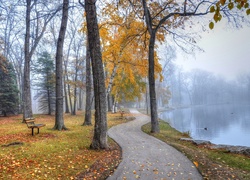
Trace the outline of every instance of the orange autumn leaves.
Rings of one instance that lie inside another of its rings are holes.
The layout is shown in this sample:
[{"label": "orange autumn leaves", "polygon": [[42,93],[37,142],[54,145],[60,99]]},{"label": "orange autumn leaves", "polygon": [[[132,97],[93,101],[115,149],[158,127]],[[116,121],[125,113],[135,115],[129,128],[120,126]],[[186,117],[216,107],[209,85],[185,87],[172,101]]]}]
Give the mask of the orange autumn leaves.
[{"label": "orange autumn leaves", "polygon": [[[100,151],[93,151],[89,149],[89,145],[92,139],[93,131],[93,126],[81,126],[82,122],[82,112],[78,112],[76,116],[72,116],[68,114],[64,115],[66,124],[69,130],[64,132],[60,131],[52,131],[51,128],[54,124],[54,116],[42,115],[35,115],[37,122],[46,124],[47,126],[38,135],[32,136],[31,135],[30,131],[24,123],[21,123],[22,119],[22,115],[7,117],[0,117],[0,179],[52,179],[75,179],[75,176],[82,173],[86,173],[84,177],[90,177],[87,179],[99,178],[105,174],[109,174],[118,165],[120,157],[120,150],[111,141],[110,146],[110,150]],[[112,125],[118,124],[125,120],[119,120],[120,114],[108,114],[109,121],[108,123],[109,127]]]},{"label": "orange autumn leaves", "polygon": [[[130,100],[134,100],[136,98],[140,98],[141,94],[145,92],[146,88],[146,83],[145,83],[148,73],[148,42],[149,36],[146,28],[143,21],[138,21],[136,20],[134,12],[127,11],[122,13],[112,4],[107,4],[106,8],[103,11],[103,15],[105,20],[100,25],[100,32],[103,52],[103,61],[105,66],[106,82],[107,87],[112,83],[112,89],[111,93],[116,99],[118,102],[122,99]],[[158,61],[158,57],[155,51],[155,74],[156,78],[161,77],[161,66]]]}]

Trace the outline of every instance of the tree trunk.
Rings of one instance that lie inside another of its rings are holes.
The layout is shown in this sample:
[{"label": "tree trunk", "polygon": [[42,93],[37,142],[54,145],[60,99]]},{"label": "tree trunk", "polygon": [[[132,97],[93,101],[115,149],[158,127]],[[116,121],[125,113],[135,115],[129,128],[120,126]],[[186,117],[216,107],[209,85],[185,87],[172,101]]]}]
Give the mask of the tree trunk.
[{"label": "tree trunk", "polygon": [[55,125],[53,129],[58,130],[63,130],[67,129],[64,124],[63,111],[63,78],[63,67],[62,69],[63,63],[62,65],[63,59],[63,47],[66,30],[67,26],[68,14],[69,0],[63,0],[63,11],[61,25],[58,39],[57,43],[56,62],[56,114]]},{"label": "tree trunk", "polygon": [[117,100],[116,102],[117,98],[117,93],[116,95],[112,97],[112,104],[113,102],[112,107],[112,113],[117,113]]},{"label": "tree trunk", "polygon": [[68,83],[67,85],[68,95],[68,99],[70,112],[72,112],[72,102],[71,95],[72,97],[71,93],[69,81],[68,75],[66,75],[66,79]]},{"label": "tree trunk", "polygon": [[2,112],[3,116],[6,117],[7,117],[7,114],[5,110],[3,111]]},{"label": "tree trunk", "polygon": [[149,50],[149,59],[148,57],[149,65],[148,77],[149,79],[149,87],[150,101],[151,119],[151,131],[152,133],[156,133],[160,132],[158,119],[157,106],[156,95],[155,88],[154,63],[154,51],[155,39],[156,31],[155,33],[154,29],[150,35]]},{"label": "tree trunk", "polygon": [[[68,84],[69,82],[67,67],[68,67],[70,53],[73,41],[73,38],[71,38],[69,43],[67,52],[67,56],[64,61],[64,86],[65,102],[65,113],[69,113],[72,112],[72,104],[71,100],[70,85]],[[67,80],[67,84],[66,86],[66,82]]]},{"label": "tree trunk", "polygon": [[91,120],[91,104],[92,106],[91,99],[91,85],[92,87],[91,78],[91,65],[90,61],[91,61],[89,48],[89,44],[87,41],[86,56],[86,96],[85,113],[85,117],[83,125],[92,125]]},{"label": "tree trunk", "polygon": [[30,48],[30,22],[31,4],[31,0],[26,0],[26,29],[25,40],[24,49],[25,57],[24,68],[23,87],[23,111],[24,111],[23,115],[23,119],[30,118],[34,117],[33,116],[32,109],[31,95],[30,82],[30,63],[31,59]]},{"label": "tree trunk", "polygon": [[113,83],[114,77],[115,79],[116,72],[118,68],[120,62],[119,60],[117,65],[114,65],[114,67],[112,73],[110,77],[109,83],[107,89],[107,97],[109,95],[112,89]]},{"label": "tree trunk", "polygon": [[145,104],[146,108],[146,113],[149,114],[148,101],[148,83],[146,81],[146,98],[145,96],[146,102]]},{"label": "tree trunk", "polygon": [[111,109],[112,105],[110,104],[112,104],[110,100],[111,92],[113,84],[113,81],[115,77],[116,73],[117,70],[120,63],[120,59],[118,62],[118,64],[115,64],[111,74],[107,89],[106,97],[107,101],[108,105],[107,103],[108,109],[106,109],[110,112],[112,111],[112,107]]},{"label": "tree trunk", "polygon": [[25,57],[24,68],[23,89],[23,109],[24,111],[23,118],[29,118],[33,116],[32,109],[31,93],[30,82],[30,63],[32,56],[34,53],[40,41],[43,36],[46,29],[46,27],[49,22],[53,17],[59,10],[60,9],[58,9],[48,17],[44,20],[42,27],[40,21],[38,21],[39,17],[39,14],[37,14],[37,24],[34,29],[35,33],[34,36],[35,34],[34,40],[32,44],[30,44],[30,31],[31,27],[30,20],[31,22],[30,17],[32,7],[33,5],[34,7],[37,2],[38,1],[34,1],[34,4],[31,5],[31,0],[26,0],[26,27],[25,42],[24,49]]},{"label": "tree trunk", "polygon": [[[79,90],[78,104],[78,110],[81,110],[79,111],[83,110],[83,96],[84,92],[83,92],[82,88],[78,88]],[[81,82],[83,82],[83,78],[81,78]]]},{"label": "tree trunk", "polygon": [[[63,79],[64,83],[63,83],[65,100],[65,113],[70,113],[69,106],[69,99],[70,101],[69,97],[70,93],[66,93],[69,91],[67,91],[68,85],[65,83],[68,82],[67,65],[68,67],[68,57],[67,55],[67,60],[64,61],[64,72]],[[69,55],[69,50],[68,53]]]},{"label": "tree trunk", "polygon": [[112,110],[112,96],[109,92],[107,99],[108,103],[108,112],[111,112]]},{"label": "tree trunk", "polygon": [[48,108],[48,115],[51,115],[52,113],[51,100],[50,90],[51,89],[47,88],[47,94]]},{"label": "tree trunk", "polygon": [[65,113],[70,113],[69,108],[69,106],[67,94],[66,82],[66,78],[65,75],[66,77],[66,73],[63,78],[64,80],[64,87],[63,85],[64,89],[64,93],[65,99],[64,97],[65,101]]},{"label": "tree trunk", "polygon": [[92,63],[93,81],[94,85],[95,103],[95,120],[94,135],[91,146],[90,147],[94,149],[104,149],[108,148],[107,137],[107,128],[106,105],[106,94],[104,74],[102,59],[101,49],[100,44],[100,39],[98,25],[97,20],[96,7],[95,2],[96,4],[96,0],[85,0],[85,7],[87,24],[88,34],[88,39],[90,51],[90,55]]},{"label": "tree trunk", "polygon": [[[51,87],[46,86],[46,93],[47,91],[46,95],[48,106],[48,115],[51,115],[52,114],[52,110],[51,103],[52,105],[51,94]],[[49,82],[49,77],[50,75],[47,71],[46,76],[46,83],[48,86]]]},{"label": "tree trunk", "polygon": [[154,48],[156,35],[157,29],[154,29],[153,26],[152,22],[152,18],[146,4],[146,0],[142,0],[142,3],[144,11],[145,19],[150,36],[149,43],[149,53],[148,58],[149,68],[148,72],[149,86],[150,106],[151,116],[151,131],[152,133],[156,133],[160,132],[158,119],[157,106],[156,96],[155,87],[154,60]]},{"label": "tree trunk", "polygon": [[78,73],[80,64],[79,61],[80,61],[79,58],[79,49],[78,47],[76,59],[75,70],[74,85],[74,94],[73,101],[74,99],[73,104],[73,109],[71,113],[71,115],[76,115],[77,101],[77,87]]},{"label": "tree trunk", "polygon": [[[71,115],[76,115],[76,111],[77,101],[77,88],[75,83],[74,87],[74,94],[73,101],[74,99],[73,104],[73,109],[71,113]],[[76,83],[77,76],[76,74],[75,82]]]}]

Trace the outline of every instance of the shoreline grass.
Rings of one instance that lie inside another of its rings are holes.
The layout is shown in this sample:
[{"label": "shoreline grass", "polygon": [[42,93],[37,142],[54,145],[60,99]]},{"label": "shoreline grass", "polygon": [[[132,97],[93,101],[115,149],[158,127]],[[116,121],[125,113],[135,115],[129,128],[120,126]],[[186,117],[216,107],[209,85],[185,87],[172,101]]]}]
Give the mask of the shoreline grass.
[{"label": "shoreline grass", "polygon": [[204,146],[197,146],[190,142],[180,141],[179,139],[187,136],[187,133],[182,133],[171,127],[167,122],[160,120],[159,122],[161,132],[156,134],[149,133],[151,129],[150,122],[142,127],[142,130],[146,133],[155,137],[163,141],[172,146],[187,156],[196,166],[202,175],[204,179],[243,179],[247,180],[250,179],[250,157],[242,155],[230,153],[226,153],[225,151],[221,150],[212,150]]}]

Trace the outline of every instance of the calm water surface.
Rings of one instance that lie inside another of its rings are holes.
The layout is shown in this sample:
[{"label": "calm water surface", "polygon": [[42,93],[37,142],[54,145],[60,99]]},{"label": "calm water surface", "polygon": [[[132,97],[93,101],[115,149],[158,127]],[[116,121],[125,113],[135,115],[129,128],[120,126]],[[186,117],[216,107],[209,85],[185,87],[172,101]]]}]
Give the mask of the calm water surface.
[{"label": "calm water surface", "polygon": [[160,114],[159,117],[165,121],[169,122],[171,126],[181,132],[190,132],[190,134],[193,139],[197,139],[208,140],[215,144],[237,145],[250,147],[250,105],[212,105],[210,106],[198,106],[190,108],[179,109],[171,111],[167,111]]}]

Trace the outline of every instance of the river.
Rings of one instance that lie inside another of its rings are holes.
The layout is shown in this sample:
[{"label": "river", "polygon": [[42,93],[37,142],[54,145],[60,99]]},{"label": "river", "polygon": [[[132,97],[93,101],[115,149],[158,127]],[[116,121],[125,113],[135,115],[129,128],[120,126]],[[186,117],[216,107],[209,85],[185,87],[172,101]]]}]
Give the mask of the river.
[{"label": "river", "polygon": [[167,122],[174,128],[181,132],[189,132],[191,137],[194,139],[207,140],[215,144],[235,145],[240,146],[246,146],[250,147],[250,105],[241,104],[243,105],[226,104],[228,105],[221,105],[197,106],[189,108],[184,108],[168,111],[162,112],[159,116],[161,119]]}]

